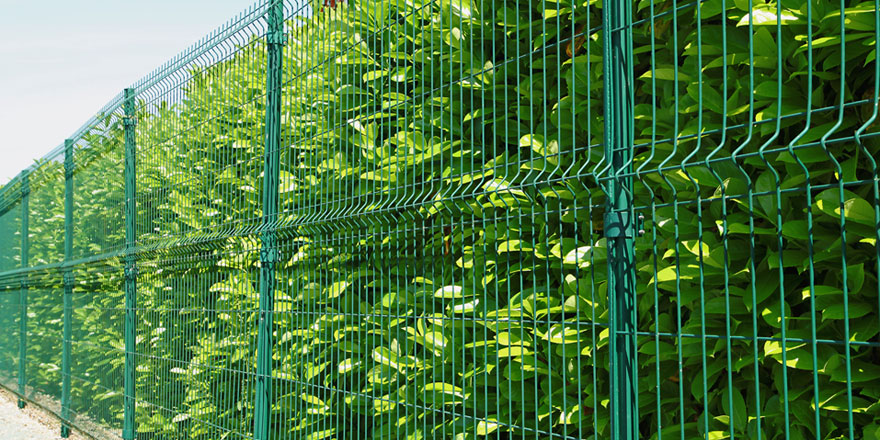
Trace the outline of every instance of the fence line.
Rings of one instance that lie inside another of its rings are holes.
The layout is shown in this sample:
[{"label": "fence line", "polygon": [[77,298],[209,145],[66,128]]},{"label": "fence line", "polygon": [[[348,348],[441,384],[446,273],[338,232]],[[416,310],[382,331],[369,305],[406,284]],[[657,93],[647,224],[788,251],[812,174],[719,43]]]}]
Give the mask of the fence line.
[{"label": "fence line", "polygon": [[98,436],[159,439],[490,438],[873,438],[880,435],[875,379],[880,376],[880,195],[877,163],[880,77],[880,1],[788,4],[772,1],[640,1],[572,2],[379,0],[290,2],[263,0],[113,99],[69,139],[0,190],[0,326],[0,384],[53,411],[62,419],[62,438],[75,426]]}]

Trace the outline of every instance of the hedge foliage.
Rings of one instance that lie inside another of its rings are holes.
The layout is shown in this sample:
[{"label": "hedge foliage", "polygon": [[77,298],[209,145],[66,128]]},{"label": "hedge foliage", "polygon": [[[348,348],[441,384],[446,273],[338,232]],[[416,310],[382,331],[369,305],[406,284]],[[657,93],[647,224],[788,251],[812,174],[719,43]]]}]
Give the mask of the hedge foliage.
[{"label": "hedge foliage", "polygon": [[[275,298],[272,431],[298,438],[595,438],[609,437],[608,330],[606,243],[602,233],[605,177],[601,3],[488,1],[401,2],[352,1],[291,22],[284,57],[283,137],[280,214],[272,226],[281,236]],[[880,427],[880,352],[873,344],[878,335],[878,231],[876,91],[877,13],[873,2],[846,2],[842,29],[840,7],[813,2],[808,26],[806,2],[712,1],[686,5],[646,0],[633,4],[634,203],[646,218],[646,235],[636,240],[640,430],[643,437],[729,438],[824,438],[848,437],[848,385],[856,438],[877,438]],[[208,67],[192,67],[181,98],[143,97],[138,118],[138,239],[148,251],[139,260],[138,431],[148,438],[215,439],[252,431],[257,320],[266,48],[255,38]],[[91,416],[119,424],[122,357],[105,349],[121,347],[122,268],[91,265],[79,271],[76,322],[75,369],[88,380],[74,384],[85,414],[91,397],[109,401]],[[121,244],[121,179],[101,180],[121,171],[121,121],[110,116],[80,145],[90,164],[78,170],[75,243],[79,257],[113,250]],[[40,167],[53,177],[32,197],[32,265],[59,261],[63,198],[56,161]],[[32,340],[58,341],[60,312],[57,287],[32,299],[40,324]],[[58,373],[44,366],[60,352],[57,342],[30,348],[33,378],[49,390]],[[818,389],[820,433],[813,421]]]}]

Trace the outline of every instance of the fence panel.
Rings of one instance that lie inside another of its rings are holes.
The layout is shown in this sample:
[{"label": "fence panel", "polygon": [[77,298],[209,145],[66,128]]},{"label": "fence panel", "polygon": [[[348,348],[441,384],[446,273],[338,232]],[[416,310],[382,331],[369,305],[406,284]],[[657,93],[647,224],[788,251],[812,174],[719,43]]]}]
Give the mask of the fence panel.
[{"label": "fence panel", "polygon": [[[17,382],[20,376],[20,366],[21,307],[23,295],[21,283],[18,279],[0,281],[0,328],[6,329],[0,337],[0,383],[9,388],[17,388]],[[19,268],[21,256],[22,218],[23,212],[22,204],[19,200],[22,185],[20,177],[14,181],[9,183],[4,195],[12,194],[0,200],[0,254],[0,272],[5,272]]]},{"label": "fence panel", "polygon": [[122,265],[115,259],[98,264],[83,265],[74,270],[73,276],[76,283],[71,294],[71,364],[70,368],[71,392],[69,407],[71,421],[85,429],[98,432],[104,437],[119,438],[122,426],[124,349],[122,332],[124,319],[123,276]]},{"label": "fence panel", "polygon": [[28,282],[27,354],[25,359],[26,383],[25,393],[29,399],[50,405],[56,413],[60,413],[61,383],[61,355],[63,344],[62,332],[63,322],[63,278],[59,267],[64,261],[64,223],[65,219],[64,202],[64,150],[60,146],[40,160],[27,171],[30,189],[29,199],[29,232],[28,261],[30,269],[39,266],[41,270],[28,270],[26,278]]},{"label": "fence panel", "polygon": [[652,421],[641,429],[677,438],[871,438],[876,430],[876,394],[866,381],[880,373],[876,366],[878,319],[878,275],[877,110],[876,36],[880,15],[875,2],[733,2],[681,3],[662,4],[640,3],[633,31],[636,50],[632,95],[636,107],[634,210],[647,218],[648,234],[638,241],[639,334],[642,420]]},{"label": "fence panel", "polygon": [[264,157],[266,97],[266,3],[255,5],[149,76],[134,85],[136,125],[136,201],[137,295],[136,354],[135,423],[139,438],[253,438],[254,426],[259,288],[258,284],[260,247],[257,232],[262,220],[260,210]]},{"label": "fence panel", "polygon": [[[370,0],[260,1],[116,97],[71,137],[68,150],[59,147],[0,190],[0,327],[0,382],[53,411],[65,421],[101,438],[184,439],[394,439],[877,438],[880,432],[878,349],[880,345],[880,214],[878,120],[880,8],[877,0],[829,2],[745,0],[668,1]],[[29,242],[22,253],[23,218],[28,217]]]},{"label": "fence panel", "polygon": [[0,375],[0,381],[6,388],[17,389],[19,365],[20,308],[19,282],[0,284],[0,320],[0,324],[5,330],[0,338]]},{"label": "fence panel", "polygon": [[[591,41],[581,50],[600,55],[602,47],[573,26],[574,16],[567,12],[546,21],[531,20],[541,6],[531,2],[357,2],[337,8],[325,7],[319,18],[291,31],[284,88],[285,148],[282,152],[282,192],[279,225],[285,232],[280,254],[280,296],[276,297],[277,351],[282,356],[275,382],[277,399],[273,429],[297,438],[468,438],[479,436],[522,438],[585,438],[607,431],[609,411],[597,404],[607,393],[607,339],[599,335],[608,328],[599,317],[604,313],[605,243],[596,232],[604,201],[594,171],[603,158],[601,121],[588,119],[603,112],[599,89],[572,84],[572,57],[559,50],[572,40]],[[599,21],[599,9],[582,10],[579,19]],[[598,71],[582,65],[586,85],[597,78]],[[556,104],[575,87],[584,94],[569,97],[563,110]],[[585,124],[576,130],[574,107]]]}]

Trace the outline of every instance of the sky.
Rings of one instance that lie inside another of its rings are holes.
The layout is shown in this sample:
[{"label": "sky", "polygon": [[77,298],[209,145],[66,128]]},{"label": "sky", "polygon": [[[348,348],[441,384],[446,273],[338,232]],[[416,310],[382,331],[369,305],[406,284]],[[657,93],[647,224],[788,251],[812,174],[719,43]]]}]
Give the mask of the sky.
[{"label": "sky", "polygon": [[0,143],[0,185],[4,184],[26,167],[62,143],[118,93],[237,14],[253,4],[256,0],[18,0],[0,0]]}]

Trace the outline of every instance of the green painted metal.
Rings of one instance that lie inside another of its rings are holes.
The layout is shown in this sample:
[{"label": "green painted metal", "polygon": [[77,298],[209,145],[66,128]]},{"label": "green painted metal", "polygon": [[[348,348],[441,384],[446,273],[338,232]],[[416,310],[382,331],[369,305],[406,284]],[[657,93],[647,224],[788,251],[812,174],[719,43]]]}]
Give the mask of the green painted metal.
[{"label": "green painted metal", "polygon": [[0,384],[17,385],[22,398],[59,401],[59,417],[101,438],[186,439],[681,439],[874,438],[880,426],[877,388],[880,327],[880,61],[880,1],[523,1],[262,0],[114,98],[65,143],[0,190],[0,313],[19,333],[0,334]]},{"label": "green painted metal", "polygon": [[[61,398],[61,437],[65,438],[69,437],[70,427],[67,422],[70,418],[71,384],[71,348],[72,338],[71,333],[72,307],[73,309],[72,298],[74,283],[74,274],[70,268],[63,268],[63,300],[61,374],[62,383]],[[64,144],[64,172],[65,180],[64,203],[64,262],[71,260],[73,254],[74,214],[73,208],[75,163],[74,156],[74,139],[65,139]]]},{"label": "green painted metal", "polygon": [[137,125],[135,101],[135,93],[133,89],[124,89],[124,109],[125,115],[123,120],[125,148],[124,160],[125,192],[125,255],[124,259],[125,297],[125,318],[124,329],[125,351],[124,382],[123,439],[136,439],[135,413],[136,391],[136,347],[137,307],[137,268],[134,248],[136,241],[136,219],[137,215],[136,198],[137,189],[136,160],[136,129]]},{"label": "green painted metal", "polygon": [[276,264],[278,260],[278,241],[273,227],[277,222],[279,195],[279,185],[281,137],[282,86],[284,33],[284,3],[280,0],[269,3],[267,14],[267,22],[268,28],[266,36],[267,54],[265,137],[262,191],[262,217],[260,239],[259,315],[258,320],[254,428],[254,439],[267,440],[271,438],[272,380],[274,316],[276,281]]},{"label": "green painted metal", "polygon": [[604,156],[607,163],[605,189],[606,197],[604,223],[608,252],[608,294],[611,336],[609,350],[611,431],[613,439],[632,440],[639,438],[638,425],[638,377],[636,327],[635,247],[634,238],[639,228],[633,208],[632,181],[633,132],[632,37],[632,1],[622,0],[607,3],[602,12],[603,28],[613,30],[605,35],[607,41],[603,48],[603,70],[606,83],[604,89]]},{"label": "green painted metal", "polygon": [[[27,376],[26,362],[21,361],[27,358],[27,326],[28,304],[28,288],[27,275],[25,275],[21,282],[20,288],[19,303],[20,310],[19,321],[18,384],[18,391],[20,396],[24,396],[26,392]],[[27,172],[25,171],[20,174],[21,208],[21,252],[20,256],[22,269],[29,266],[28,254],[29,250],[29,196],[30,190]],[[26,404],[25,400],[19,396],[17,405],[20,408],[24,408]]]}]

